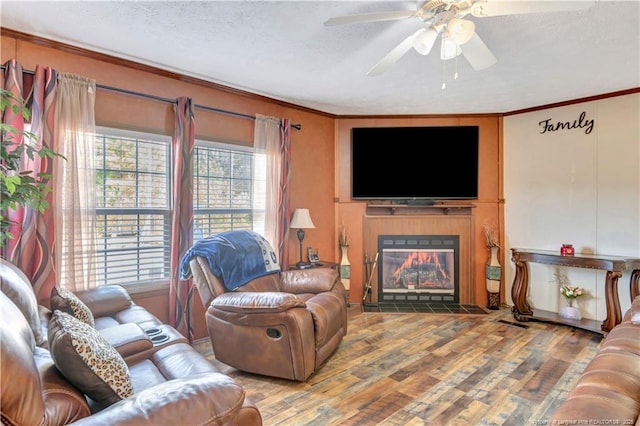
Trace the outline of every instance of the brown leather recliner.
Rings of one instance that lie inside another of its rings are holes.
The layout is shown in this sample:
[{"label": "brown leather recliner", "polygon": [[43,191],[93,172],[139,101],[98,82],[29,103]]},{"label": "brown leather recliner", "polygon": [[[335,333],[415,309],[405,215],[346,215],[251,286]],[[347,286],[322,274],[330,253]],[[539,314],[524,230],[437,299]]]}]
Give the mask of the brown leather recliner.
[{"label": "brown leather recliner", "polygon": [[239,370],[268,376],[300,381],[306,381],[329,357],[337,348],[347,332],[347,314],[346,291],[335,270],[326,268],[277,272],[254,279],[232,291],[227,290],[222,279],[213,274],[206,259],[197,255],[188,262],[201,299],[207,310],[205,315],[208,329],[216,359]]},{"label": "brown leather recliner", "polygon": [[[141,327],[169,327],[156,323],[157,318],[131,302],[125,290],[113,287],[84,292],[86,304],[95,308],[96,323],[106,327],[99,332],[114,339],[114,347],[125,359],[132,385],[132,395],[106,406],[98,404],[79,389],[96,380],[95,376],[88,374],[86,379],[72,383],[54,363],[68,360],[54,358],[49,349],[61,345],[59,329],[51,328],[51,318],[60,315],[38,305],[30,283],[17,267],[0,258],[0,405],[1,423],[11,425],[63,425],[68,424],[99,425],[156,425],[160,424],[201,425],[262,425],[262,419],[257,407],[245,397],[244,389],[228,376],[219,372],[214,365],[196,351],[176,331],[167,342],[154,343]],[[119,319],[140,320],[140,326],[136,323],[119,323]],[[74,358],[72,369],[82,363]],[[135,348],[142,348],[142,353],[135,355]]]}]

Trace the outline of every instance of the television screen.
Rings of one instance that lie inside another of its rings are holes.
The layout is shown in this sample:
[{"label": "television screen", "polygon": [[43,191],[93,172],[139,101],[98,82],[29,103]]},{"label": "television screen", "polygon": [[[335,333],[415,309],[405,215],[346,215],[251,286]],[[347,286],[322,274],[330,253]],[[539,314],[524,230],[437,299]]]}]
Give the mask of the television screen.
[{"label": "television screen", "polygon": [[478,126],[441,126],[439,127],[392,127],[352,128],[351,175],[352,199],[367,200],[443,200],[478,199],[478,165],[479,131]]}]

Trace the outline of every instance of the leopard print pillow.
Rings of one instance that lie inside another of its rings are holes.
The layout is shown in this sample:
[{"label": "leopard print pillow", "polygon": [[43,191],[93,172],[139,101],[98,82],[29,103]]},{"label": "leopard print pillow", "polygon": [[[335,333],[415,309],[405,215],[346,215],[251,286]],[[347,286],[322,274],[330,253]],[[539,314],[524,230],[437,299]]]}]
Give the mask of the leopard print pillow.
[{"label": "leopard print pillow", "polygon": [[52,311],[56,310],[60,310],[69,314],[86,323],[95,328],[95,319],[90,309],[72,292],[63,288],[55,287],[51,291],[50,308]]},{"label": "leopard print pillow", "polygon": [[106,406],[133,395],[133,387],[129,369],[123,358],[112,345],[91,326],[64,312],[55,310],[49,324],[48,334],[50,351],[56,366],[71,383],[92,399],[102,405]]}]

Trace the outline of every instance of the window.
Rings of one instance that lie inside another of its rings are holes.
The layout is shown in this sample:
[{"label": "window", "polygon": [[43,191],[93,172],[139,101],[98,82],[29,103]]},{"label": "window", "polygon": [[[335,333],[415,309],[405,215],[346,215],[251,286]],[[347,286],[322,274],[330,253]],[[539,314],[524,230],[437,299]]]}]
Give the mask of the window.
[{"label": "window", "polygon": [[254,230],[261,233],[264,229],[265,177],[265,158],[250,151],[226,145],[198,142],[194,154],[194,241],[215,233],[238,229]]},{"label": "window", "polygon": [[[128,285],[146,281],[165,281],[170,278],[171,186],[171,142],[169,137],[110,129],[100,129],[96,141],[96,203],[97,281],[99,285],[112,284]],[[264,229],[265,180],[266,157],[252,153],[250,149],[236,146],[197,141],[194,153],[194,188],[193,192],[194,218],[194,241],[211,234],[236,229],[252,229],[262,233]]]},{"label": "window", "polygon": [[114,130],[97,135],[96,144],[96,213],[97,271],[99,284],[124,284],[154,279],[168,279],[170,275],[169,266],[170,224],[170,142],[168,138],[151,135],[136,135],[130,132],[121,136]]}]

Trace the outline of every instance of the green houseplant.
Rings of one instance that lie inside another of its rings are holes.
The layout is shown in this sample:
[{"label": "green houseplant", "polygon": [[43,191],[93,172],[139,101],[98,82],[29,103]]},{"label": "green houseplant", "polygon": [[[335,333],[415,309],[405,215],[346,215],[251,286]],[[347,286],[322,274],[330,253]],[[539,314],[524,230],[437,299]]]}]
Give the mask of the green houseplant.
[{"label": "green houseplant", "polygon": [[[51,174],[29,171],[21,171],[21,164],[24,155],[33,160],[37,155],[41,158],[64,157],[48,148],[37,143],[37,138],[33,133],[26,131],[21,131],[3,121],[0,125],[0,249],[4,249],[7,240],[14,237],[9,230],[11,223],[7,215],[7,209],[15,209],[20,206],[28,206],[43,212],[50,207],[46,198],[51,189],[47,184]],[[24,100],[5,89],[1,88],[0,112],[3,116],[5,111],[8,107],[16,114],[21,114],[27,122],[31,116]]]}]

